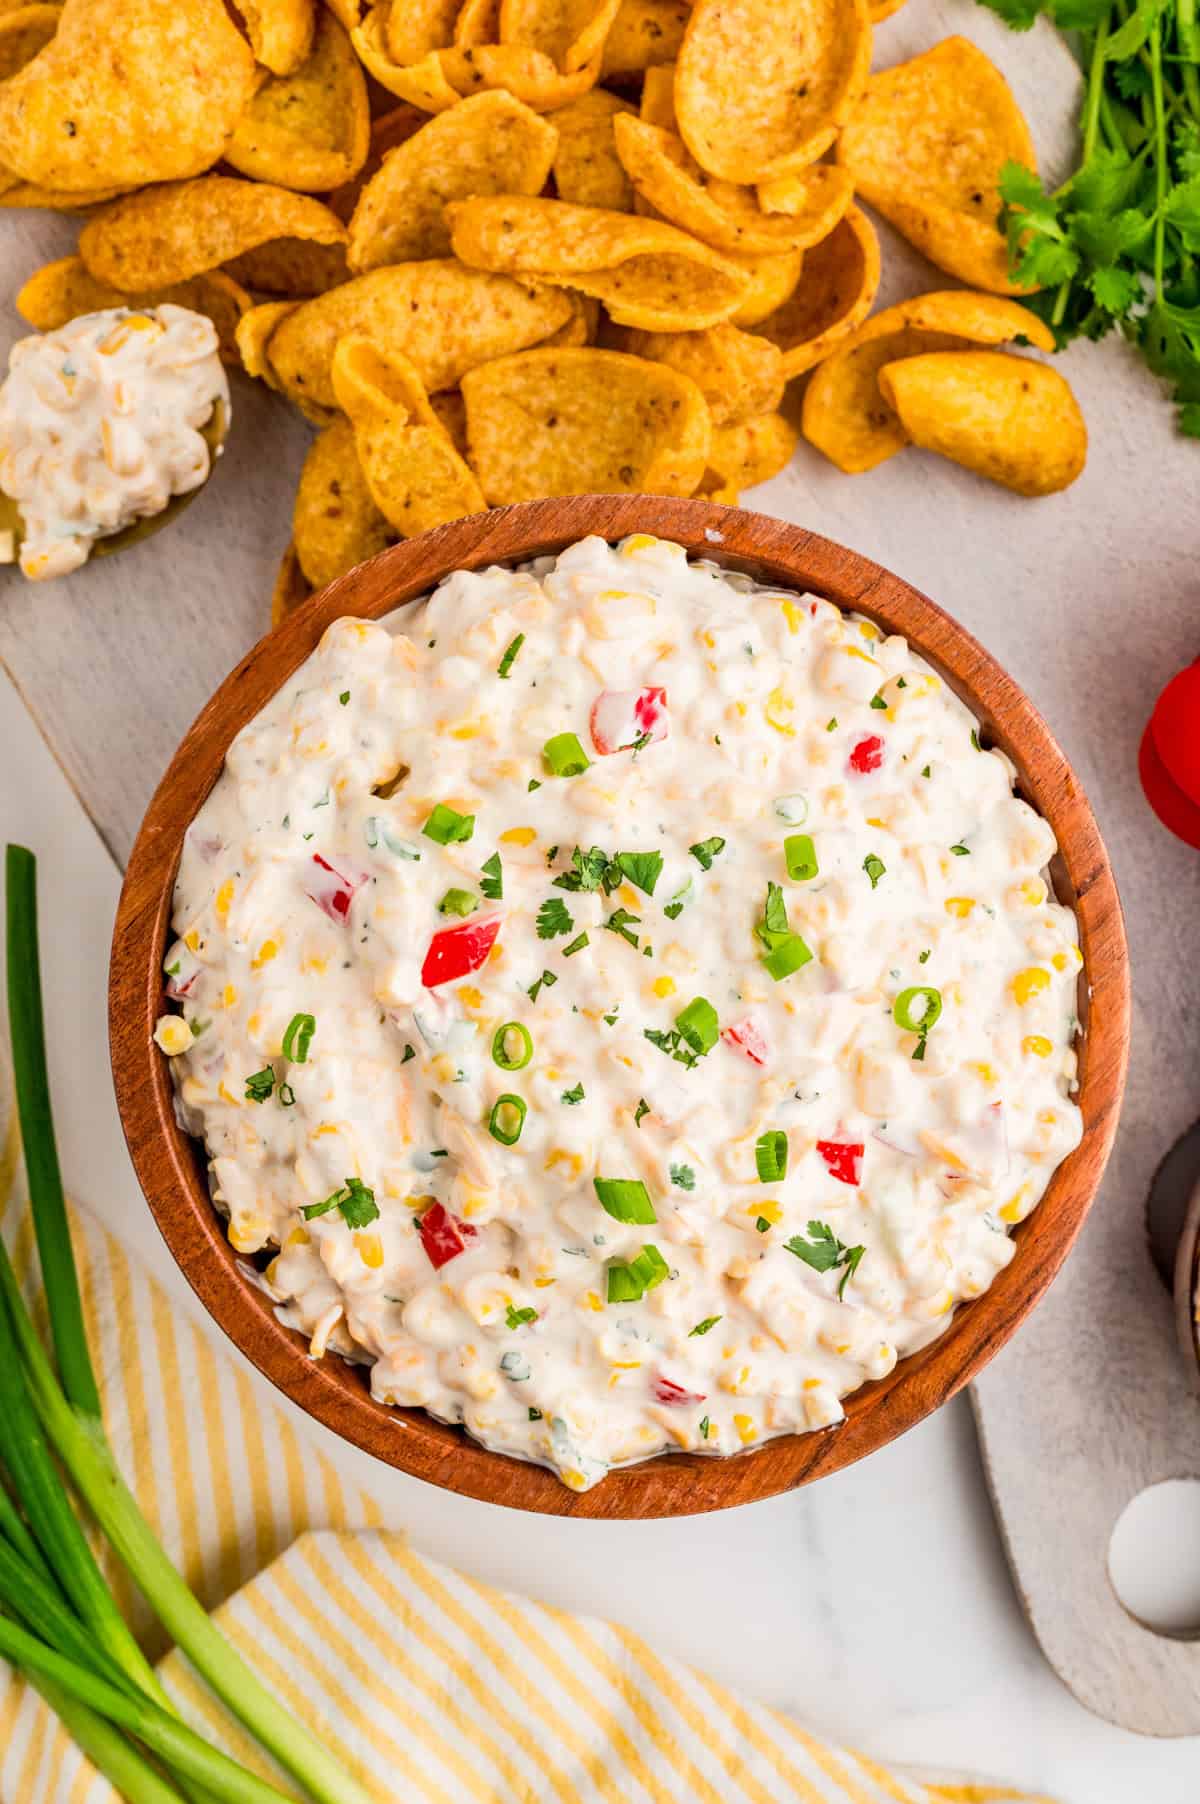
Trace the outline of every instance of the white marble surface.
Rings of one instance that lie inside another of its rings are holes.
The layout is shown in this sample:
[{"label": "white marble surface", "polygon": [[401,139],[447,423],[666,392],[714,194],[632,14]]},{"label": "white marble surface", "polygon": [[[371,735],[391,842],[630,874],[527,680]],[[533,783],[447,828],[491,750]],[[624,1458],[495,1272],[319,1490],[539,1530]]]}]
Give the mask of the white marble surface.
[{"label": "white marble surface", "polygon": [[[618,1616],[650,1639],[824,1731],[892,1759],[976,1769],[1052,1793],[1070,1804],[1126,1804],[1138,1794],[1161,1804],[1193,1804],[1200,1765],[1200,1740],[1153,1743],[1111,1727],[1081,1709],[1045,1664],[1018,1608],[984,1490],[968,1405],[961,1399],[871,1461],[799,1493],[735,1512],[662,1523],[609,1524],[552,1520],[499,1512],[381,1469],[300,1416],[348,1478],[371,1488],[392,1524],[407,1528],[417,1546],[463,1569],[562,1606]],[[105,978],[118,875],[8,682],[0,676],[0,839],[18,839],[37,849],[42,868],[42,929],[52,1073],[67,1185],[136,1248],[186,1309],[197,1307],[155,1232],[127,1161],[107,1075]],[[1169,1547],[1146,1551],[1169,1565]]]}]

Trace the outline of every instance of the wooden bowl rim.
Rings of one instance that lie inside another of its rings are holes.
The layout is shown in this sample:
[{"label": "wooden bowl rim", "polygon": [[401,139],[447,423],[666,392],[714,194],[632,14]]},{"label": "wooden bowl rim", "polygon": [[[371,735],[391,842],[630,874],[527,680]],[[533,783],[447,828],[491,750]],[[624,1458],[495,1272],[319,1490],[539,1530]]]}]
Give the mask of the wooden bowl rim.
[{"label": "wooden bowl rim", "polygon": [[[918,590],[870,560],[797,525],[704,501],[632,496],[583,496],[528,503],[469,517],[385,551],[317,594],[260,640],[219,688],[185,735],[148,808],[130,857],[116,918],[110,976],[110,1040],[117,1102],[135,1170],[165,1241],[201,1302],[243,1353],[300,1408],[367,1453],[414,1476],[477,1499],[561,1516],[636,1518],[689,1514],[763,1499],[847,1467],[925,1418],[980,1372],[1044,1293],[1070,1250],[1095,1195],[1115,1134],[1128,1054],[1130,1007],[1127,947],[1114,877],[1094,816],[1067,760],[1032,703],[972,636]],[[1078,1098],[1086,1126],[1080,1147],[1059,1167],[1037,1209],[1016,1229],[1017,1255],[981,1297],[960,1307],[945,1335],[845,1400],[845,1421],[825,1431],[779,1437],[743,1455],[720,1459],[674,1453],[614,1472],[589,1492],[573,1494],[545,1469],[489,1451],[418,1410],[389,1409],[372,1401],[361,1367],[310,1359],[301,1337],[280,1324],[222,1233],[194,1143],[176,1124],[167,1064],[152,1043],[153,1025],[162,1005],[161,963],[182,836],[219,773],[229,742],[312,651],[326,627],[344,614],[377,619],[429,590],[443,574],[555,552],[594,532],[613,541],[639,530],[678,541],[695,557],[709,557],[798,591],[812,590],[905,636],[968,702],[993,741],[1014,760],[1024,793],[1054,827],[1060,846],[1055,885],[1078,912],[1087,983]]]}]

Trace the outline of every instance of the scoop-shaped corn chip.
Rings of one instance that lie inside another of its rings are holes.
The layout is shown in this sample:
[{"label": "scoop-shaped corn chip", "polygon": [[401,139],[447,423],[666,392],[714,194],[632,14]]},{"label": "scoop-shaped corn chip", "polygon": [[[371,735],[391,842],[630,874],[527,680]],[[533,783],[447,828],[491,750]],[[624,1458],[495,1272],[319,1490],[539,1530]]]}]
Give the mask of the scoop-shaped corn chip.
[{"label": "scoop-shaped corn chip", "polygon": [[340,341],[331,367],[335,394],[352,425],[360,465],[376,507],[402,536],[411,537],[451,520],[484,510],[481,487],[429,404],[428,397],[411,362],[400,354],[381,354],[367,339],[352,337]]},{"label": "scoop-shaped corn chip", "polygon": [[501,0],[499,15],[499,41],[503,44],[523,45],[541,52],[565,73],[570,74],[598,60],[621,0]]},{"label": "scoop-shaped corn chip", "polygon": [[354,31],[362,22],[362,0],[323,0],[347,31]]},{"label": "scoop-shaped corn chip", "polygon": [[199,173],[217,160],[253,92],[257,78],[252,51],[218,0],[66,0],[55,36],[33,60],[0,87],[0,161],[25,180],[50,189],[99,190],[181,178]]},{"label": "scoop-shaped corn chip", "polygon": [[398,536],[376,506],[359,463],[353,427],[347,419],[339,418],[316,438],[309,451],[301,473],[293,512],[293,542],[302,577],[315,588],[320,588],[393,543]]},{"label": "scoop-shaped corn chip", "polygon": [[863,87],[870,59],[871,36],[866,0],[797,0],[795,5],[780,5],[778,0],[697,0],[678,54],[675,99],[680,134],[703,169],[727,182],[753,184],[813,162],[828,147]]},{"label": "scoop-shaped corn chip", "polygon": [[753,189],[704,177],[679,137],[630,115],[613,122],[617,152],[637,192],[660,215],[718,249],[745,255],[769,255],[789,250],[801,250],[827,236],[850,204],[853,186],[845,172],[827,164],[814,166],[795,179],[789,211],[764,212]]},{"label": "scoop-shaped corn chip", "polygon": [[34,4],[14,9],[0,15],[0,81],[9,79],[41,52],[54,36],[59,23],[61,9],[58,5]]},{"label": "scoop-shaped corn chip", "polygon": [[582,348],[535,350],[484,365],[463,378],[471,461],[490,504],[577,493],[631,491],[673,495],[691,495],[704,473],[712,426],[702,392],[690,378],[662,365],[610,351]]},{"label": "scoop-shaped corn chip", "polygon": [[177,281],[219,266],[273,241],[297,239],[336,246],[346,242],[346,230],[332,212],[317,200],[279,187],[210,175],[190,181],[149,187],[114,203],[90,219],[80,235],[79,251],[92,274],[126,292]]},{"label": "scoop-shaped corn chip", "polygon": [[493,197],[455,203],[447,209],[455,252],[465,263],[524,277],[540,284],[567,286],[599,299],[615,322],[655,330],[697,330],[731,316],[749,283],[737,265],[675,228],[659,221],[545,199]]},{"label": "scoop-shaped corn chip", "polygon": [[461,391],[456,389],[444,391],[429,397],[431,407],[456,449],[466,459],[468,452],[465,403]]},{"label": "scoop-shaped corn chip", "polygon": [[599,78],[600,57],[564,73],[543,51],[523,44],[483,44],[468,48],[457,47],[438,53],[445,76],[457,93],[465,95],[485,89],[505,89],[536,111],[553,112],[590,90]]},{"label": "scoop-shaped corn chip", "polygon": [[233,0],[250,40],[257,62],[276,75],[288,75],[306,61],[311,49],[319,11],[326,10],[317,5],[315,0]]},{"label": "scoop-shaped corn chip", "polygon": [[382,48],[391,62],[402,66],[418,62],[432,51],[448,46],[452,42],[459,0],[385,0],[375,6],[363,27]]},{"label": "scoop-shaped corn chip", "polygon": [[601,79],[633,77],[659,64],[675,63],[692,10],[687,0],[622,0],[605,43],[601,63]]},{"label": "scoop-shaped corn chip", "polygon": [[89,190],[49,189],[33,183],[14,181],[6,187],[0,178],[0,207],[27,209],[42,209],[72,212],[85,212],[97,206],[105,204],[132,190],[124,188]]},{"label": "scoop-shaped corn chip", "polygon": [[497,43],[500,26],[500,0],[465,0],[458,12],[454,28],[453,42],[458,48]]},{"label": "scoop-shaped corn chip", "polygon": [[443,210],[447,201],[488,193],[538,194],[547,181],[557,142],[555,128],[507,92],[480,93],[435,116],[388,157],[363,192],[350,224],[349,265],[356,273],[393,263],[448,255],[451,241]]},{"label": "scoop-shaped corn chip", "polygon": [[301,306],[278,326],[269,343],[269,356],[284,391],[317,419],[337,405],[329,372],[338,339],[351,334],[365,336],[382,349],[401,353],[411,361],[428,393],[457,386],[466,370],[541,342],[573,316],[571,298],[553,290],[536,291],[507,277],[466,268],[451,258],[391,266],[362,275]]},{"label": "scoop-shaped corn chip", "polygon": [[348,280],[345,246],[341,244],[325,244],[298,238],[281,238],[262,245],[228,261],[224,266],[225,271],[246,287],[272,295],[303,298],[323,293]]},{"label": "scoop-shaped corn chip", "polygon": [[851,207],[829,236],[807,252],[802,277],[789,298],[760,324],[759,331],[781,349],[785,377],[790,380],[819,363],[840,340],[848,336],[867,317],[877,292],[882,271],[878,238],[868,218],[856,207]]},{"label": "scoop-shaped corn chip", "polygon": [[236,364],[240,361],[236,339],[238,324],[251,305],[250,296],[223,272],[210,272],[179,284],[135,294],[125,294],[95,279],[79,257],[71,256],[45,265],[27,280],[16,296],[15,306],[23,318],[40,332],[54,331],[80,315],[114,307],[151,308],[168,302],[206,315],[216,327],[222,360]]},{"label": "scoop-shaped corn chip", "polygon": [[1014,301],[962,291],[944,291],[913,298],[873,316],[842,342],[816,367],[804,396],[802,423],[803,435],[847,474],[867,471],[902,449],[910,440],[898,416],[879,391],[878,372],[886,364],[923,353],[965,349],[974,344],[996,345],[1022,337],[1040,348],[1053,348],[1053,336],[1041,320]]},{"label": "scoop-shaped corn chip", "polygon": [[630,104],[604,89],[597,88],[554,113],[553,122],[559,136],[553,162],[553,172],[557,197],[569,203],[623,212],[632,210],[633,190],[616,150],[613,126],[616,115],[633,112]]},{"label": "scoop-shaped corn chip", "polygon": [[898,11],[906,4],[906,0],[869,0],[869,15],[872,26],[878,25]]},{"label": "scoop-shaped corn chip", "polygon": [[789,463],[798,442],[798,431],[780,412],[772,411],[713,429],[706,470],[699,491],[721,501],[739,495],[741,491],[766,481],[780,472]]},{"label": "scoop-shaped corn chip", "polygon": [[747,277],[747,287],[738,308],[731,317],[731,323],[745,329],[755,327],[785,303],[799,283],[807,254],[803,251],[793,251],[767,257],[734,259]]},{"label": "scoop-shaped corn chip", "polygon": [[252,308],[239,320],[236,332],[236,348],[243,368],[250,377],[262,380],[278,390],[279,384],[269,358],[269,342],[278,325],[302,303],[298,301],[283,301],[263,304]]},{"label": "scoop-shaped corn chip", "polygon": [[300,566],[294,542],[288,545],[283,555],[273,584],[270,619],[271,625],[276,626],[307,599],[312,592]]},{"label": "scoop-shaped corn chip", "polygon": [[623,349],[636,356],[660,362],[693,378],[706,397],[714,429],[776,409],[782,400],[785,384],[783,356],[775,344],[725,323],[699,332],[669,333],[627,332]]},{"label": "scoop-shaped corn chip", "polygon": [[911,441],[1023,495],[1040,497],[1066,488],[1083,471],[1087,452],[1087,428],[1071,389],[1057,370],[1029,359],[993,351],[960,351],[919,355],[883,365],[878,374],[878,387]]},{"label": "scoop-shaped corn chip", "polygon": [[323,6],[309,57],[291,74],[270,77],[259,89],[238,122],[226,153],[226,162],[252,179],[306,192],[324,192],[352,179],[365,162],[369,150],[370,122],[366,79],[345,30]]},{"label": "scoop-shaped corn chip", "polygon": [[837,145],[838,162],[852,174],[856,191],[934,263],[970,285],[1001,294],[1021,291],[1008,277],[1005,237],[996,224],[1001,205],[997,180],[1009,159],[1035,169],[1035,156],[1029,130],[1004,77],[984,53],[962,37],[950,37],[922,55],[872,77],[865,94],[852,113]]},{"label": "scoop-shaped corn chip", "polygon": [[388,154],[402,145],[428,122],[429,114],[406,103],[400,103],[371,121],[368,157],[356,176],[326,196],[326,204],[348,226],[360,196],[367,184],[378,172]]},{"label": "scoop-shaped corn chip", "polygon": [[647,124],[678,135],[674,103],[675,64],[655,65],[645,71],[638,116]]}]

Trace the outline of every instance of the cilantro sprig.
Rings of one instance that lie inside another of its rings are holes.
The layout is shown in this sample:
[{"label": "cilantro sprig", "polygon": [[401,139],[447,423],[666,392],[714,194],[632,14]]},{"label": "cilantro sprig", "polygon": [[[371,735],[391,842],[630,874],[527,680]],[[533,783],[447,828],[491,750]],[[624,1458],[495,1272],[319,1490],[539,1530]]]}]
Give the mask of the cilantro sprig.
[{"label": "cilantro sprig", "polygon": [[1016,30],[1027,30],[1040,14],[1075,37],[1086,78],[1081,123],[1080,163],[1068,182],[1048,193],[1031,170],[1013,161],[1004,166],[999,183],[1011,275],[1023,286],[1038,284],[1041,291],[1022,299],[1052,327],[1059,348],[1080,337],[1096,340],[1117,329],[1138,348],[1151,370],[1170,385],[1183,433],[1200,438],[1200,24],[1193,0],[981,0]]}]

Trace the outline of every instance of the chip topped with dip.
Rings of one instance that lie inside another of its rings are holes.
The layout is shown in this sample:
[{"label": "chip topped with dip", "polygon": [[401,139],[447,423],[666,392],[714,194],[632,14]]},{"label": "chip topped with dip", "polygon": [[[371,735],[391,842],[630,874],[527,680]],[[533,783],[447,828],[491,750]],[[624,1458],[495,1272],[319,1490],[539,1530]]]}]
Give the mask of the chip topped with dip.
[{"label": "chip topped with dip", "polygon": [[550,1467],[574,1490],[668,1448],[723,1455],[840,1421],[844,1397],[935,1337],[1014,1255],[1007,1229],[1027,1216],[1082,1133],[1074,1091],[1078,928],[1044,877],[1056,843],[967,709],[906,642],[820,598],[761,587],[643,534],[612,547],[592,538],[523,569],[457,573],[386,628],[345,618],[230,747],[224,771],[185,837],[157,1043],[171,1058],[182,1121],[207,1141],[213,1197],[285,1321],[325,1351],[370,1363],[373,1395],[460,1424],[487,1447]]},{"label": "chip topped with dip", "polygon": [[8,377],[0,387],[0,562],[17,562],[30,580],[50,579],[79,568],[97,546],[141,521],[164,513],[173,498],[191,494],[207,480],[230,417],[229,392],[215,327],[208,317],[170,303],[142,310],[114,308],[79,316],[53,332],[20,339],[10,352]]}]

